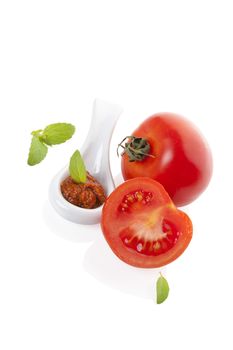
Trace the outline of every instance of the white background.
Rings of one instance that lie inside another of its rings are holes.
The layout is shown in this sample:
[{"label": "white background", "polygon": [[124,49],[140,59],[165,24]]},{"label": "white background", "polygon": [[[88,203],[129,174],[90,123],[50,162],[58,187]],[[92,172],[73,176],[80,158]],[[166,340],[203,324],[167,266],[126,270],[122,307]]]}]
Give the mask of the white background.
[{"label": "white background", "polygon": [[[1,177],[0,278],[0,346],[1,350],[16,349],[66,349],[200,349],[212,348],[228,350],[233,348],[232,333],[233,294],[232,279],[232,168],[233,156],[231,119],[233,114],[232,92],[233,84],[232,18],[231,1],[166,1],[126,1],[107,1],[0,0],[0,63]],[[114,176],[120,173],[120,164],[115,151],[117,143],[144,119],[155,112],[170,111],[185,115],[196,123],[208,139],[214,155],[214,175],[208,190],[195,202],[184,209],[192,218],[194,225],[194,236],[189,248],[179,259],[162,270],[170,285],[170,296],[163,305],[155,305],[155,283],[159,271],[138,269],[126,265],[114,256],[105,242],[98,225],[88,227],[76,225],[65,221],[55,213],[48,203],[47,192],[51,178],[68,160],[74,149],[81,146],[88,129],[94,97],[120,103],[125,109],[114,133],[111,146],[111,163]],[[74,138],[65,144],[49,150],[47,158],[38,166],[30,167],[26,164],[31,131],[59,121],[71,122],[77,126]]]}]

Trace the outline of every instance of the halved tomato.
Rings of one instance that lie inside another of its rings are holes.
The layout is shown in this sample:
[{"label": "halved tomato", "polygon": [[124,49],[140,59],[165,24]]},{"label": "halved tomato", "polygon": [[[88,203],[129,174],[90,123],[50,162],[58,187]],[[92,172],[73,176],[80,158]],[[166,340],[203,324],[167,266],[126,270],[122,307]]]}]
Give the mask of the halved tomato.
[{"label": "halved tomato", "polygon": [[128,264],[138,267],[147,268],[153,268],[162,266],[171,262],[180,256],[187,247],[192,237],[192,222],[186,214],[176,208],[163,186],[154,180],[145,177],[131,179],[125,182],[115,189],[108,198],[103,207],[101,224],[104,235],[113,252],[122,260]]}]

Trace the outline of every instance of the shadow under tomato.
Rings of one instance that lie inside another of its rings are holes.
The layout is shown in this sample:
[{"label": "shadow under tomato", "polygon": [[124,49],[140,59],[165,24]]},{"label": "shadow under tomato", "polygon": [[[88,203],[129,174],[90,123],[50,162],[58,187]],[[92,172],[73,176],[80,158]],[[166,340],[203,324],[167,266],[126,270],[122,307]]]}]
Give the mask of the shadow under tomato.
[{"label": "shadow under tomato", "polygon": [[138,268],[128,265],[117,258],[108,245],[103,236],[97,239],[88,249],[84,257],[83,266],[86,271],[99,281],[112,288],[128,294],[131,294],[141,298],[149,298],[153,300],[155,297],[155,288],[156,280],[161,269],[144,269]]},{"label": "shadow under tomato", "polygon": [[81,243],[90,242],[96,239],[101,233],[99,225],[80,225],[69,221],[65,219],[59,215],[57,213],[53,208],[49,201],[46,201],[43,208],[43,217],[48,228],[59,237],[72,242]]}]

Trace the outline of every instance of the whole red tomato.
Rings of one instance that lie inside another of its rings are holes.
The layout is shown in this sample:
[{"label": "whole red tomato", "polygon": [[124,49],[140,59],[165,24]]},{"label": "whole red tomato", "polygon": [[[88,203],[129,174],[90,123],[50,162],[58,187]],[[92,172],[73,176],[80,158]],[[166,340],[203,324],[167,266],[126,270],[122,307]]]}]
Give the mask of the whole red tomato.
[{"label": "whole red tomato", "polygon": [[197,128],[189,121],[181,116],[169,113],[160,113],[152,116],[147,119],[134,131],[125,144],[121,163],[122,173],[125,180],[131,179],[137,177],[149,177],[161,183],[177,206],[182,206],[188,204],[196,199],[206,188],[211,178],[212,172],[212,157],[210,149],[206,141]]}]

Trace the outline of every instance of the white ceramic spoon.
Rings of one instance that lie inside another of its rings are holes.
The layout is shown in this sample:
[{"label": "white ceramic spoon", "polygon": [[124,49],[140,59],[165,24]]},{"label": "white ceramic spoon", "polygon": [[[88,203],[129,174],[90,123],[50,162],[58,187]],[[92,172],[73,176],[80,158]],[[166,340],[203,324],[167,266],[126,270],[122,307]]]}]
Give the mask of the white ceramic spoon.
[{"label": "white ceramic spoon", "polygon": [[[115,125],[119,117],[123,110],[120,106],[116,105],[96,99],[93,105],[93,112],[92,119],[88,134],[83,146],[80,151],[84,160],[88,172],[96,178],[104,188],[107,196],[112,192],[115,187],[110,168],[109,155],[109,150],[111,138]],[[87,209],[81,208],[70,203],[63,197],[60,188],[61,183],[69,174],[67,165],[55,176],[50,185],[49,190],[49,198],[52,205],[58,213],[66,219],[79,224],[95,224],[100,222],[102,206],[95,209]]]}]

